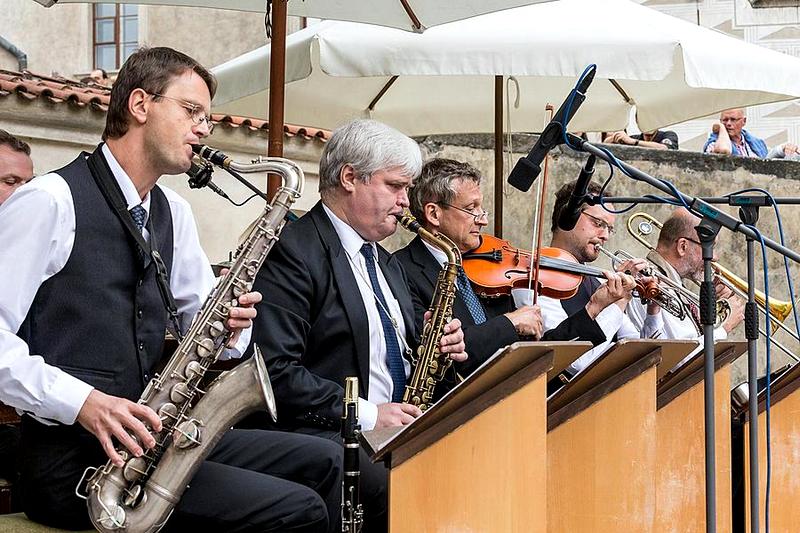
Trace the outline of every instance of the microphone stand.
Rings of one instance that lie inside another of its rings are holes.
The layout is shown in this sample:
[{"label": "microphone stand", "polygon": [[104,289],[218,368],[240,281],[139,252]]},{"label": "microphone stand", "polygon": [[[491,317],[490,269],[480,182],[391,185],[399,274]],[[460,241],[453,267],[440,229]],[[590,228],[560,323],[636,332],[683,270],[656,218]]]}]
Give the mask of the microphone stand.
[{"label": "microphone stand", "polygon": [[[711,265],[714,241],[720,228],[724,227],[733,232],[744,234],[747,242],[748,264],[748,301],[746,307],[746,334],[748,341],[748,385],[749,391],[748,408],[750,420],[749,440],[750,492],[750,511],[751,531],[759,531],[759,498],[757,441],[758,434],[757,361],[758,318],[755,299],[754,242],[758,237],[755,231],[744,224],[754,224],[758,218],[758,206],[770,205],[768,198],[749,196],[733,196],[722,199],[721,203],[740,206],[741,221],[712,206],[710,200],[689,196],[644,172],[622,161],[613,161],[606,151],[572,134],[567,134],[570,147],[577,151],[587,152],[611,164],[619,164],[631,178],[643,182],[685,203],[693,213],[702,219],[696,229],[701,243],[704,263],[704,279],[701,285],[700,311],[704,334],[705,481],[706,533],[716,532],[715,437],[714,382],[714,354],[713,325],[715,321],[716,298]],[[764,245],[800,264],[800,254],[764,237]],[[630,203],[660,203],[660,200],[637,198]],[[783,203],[796,203],[785,199]],[[614,198],[606,198],[610,203]]]}]

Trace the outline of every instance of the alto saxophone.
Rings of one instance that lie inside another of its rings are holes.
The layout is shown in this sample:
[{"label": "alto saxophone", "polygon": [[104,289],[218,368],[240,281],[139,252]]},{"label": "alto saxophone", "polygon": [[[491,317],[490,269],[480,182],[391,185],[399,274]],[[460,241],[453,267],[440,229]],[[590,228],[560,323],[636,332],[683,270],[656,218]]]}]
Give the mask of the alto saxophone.
[{"label": "alto saxophone", "polygon": [[200,146],[194,151],[227,169],[242,172],[273,172],[281,175],[284,183],[260,216],[251,225],[237,250],[229,271],[218,283],[197,314],[184,338],[162,371],[149,382],[138,402],[153,409],[162,420],[163,431],[153,434],[157,446],[136,458],[124,450],[117,450],[125,462],[121,468],[109,462],[103,467],[89,467],[84,474],[87,494],[76,493],[87,500],[90,519],[98,531],[133,533],[157,531],[163,527],[202,462],[232,425],[248,414],[266,408],[276,420],[275,401],[267,372],[259,351],[248,361],[222,374],[204,391],[198,387],[207,370],[219,357],[231,335],[225,321],[238,296],[250,291],[256,275],[277,239],[292,204],[301,195],[304,182],[303,172],[297,164],[282,158],[260,159],[251,164],[239,163],[208,147]]},{"label": "alto saxophone", "polygon": [[399,223],[405,228],[417,234],[427,243],[443,252],[447,257],[447,262],[439,274],[429,309],[431,316],[424,326],[412,377],[404,392],[403,402],[418,406],[423,412],[431,406],[435,385],[444,378],[446,371],[450,368],[452,361],[447,354],[442,354],[439,346],[445,327],[452,319],[453,303],[457,292],[456,282],[461,263],[461,254],[457,246],[447,237],[440,233],[433,233],[425,229],[409,213],[398,216]]}]

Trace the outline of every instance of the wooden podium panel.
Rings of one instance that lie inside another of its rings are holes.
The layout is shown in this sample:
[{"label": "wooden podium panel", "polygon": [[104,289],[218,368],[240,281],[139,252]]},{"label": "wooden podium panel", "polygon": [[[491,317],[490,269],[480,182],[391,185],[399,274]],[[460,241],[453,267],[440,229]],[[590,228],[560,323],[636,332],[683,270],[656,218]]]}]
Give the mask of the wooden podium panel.
[{"label": "wooden podium panel", "polygon": [[[673,376],[659,383],[658,409],[656,415],[657,439],[656,500],[655,532],[705,531],[705,458],[703,356],[702,351],[688,361]],[[732,527],[731,490],[731,447],[730,362],[747,350],[745,342],[720,342],[715,345],[715,444],[717,532],[729,533]],[[685,368],[693,369],[688,373],[684,372]]]},{"label": "wooden podium panel", "polygon": [[[771,388],[771,405],[770,409],[771,427],[771,460],[772,468],[770,496],[770,531],[777,533],[800,531],[800,390],[800,365],[796,364],[793,368],[774,381]],[[760,531],[765,531],[766,457],[766,418],[764,393],[759,393],[758,436],[759,488],[759,507]],[[745,502],[749,502],[750,495],[749,478],[749,420],[744,427],[745,444],[744,451]],[[745,504],[746,531],[750,533],[750,519],[749,504]]]},{"label": "wooden podium panel", "polygon": [[546,373],[552,364],[553,354],[565,349],[577,356],[589,347],[588,343],[559,342],[555,343],[516,343],[497,353],[463,382],[411,424],[399,430],[365,432],[362,440],[374,459],[383,459],[389,466],[389,519],[391,533],[429,531],[546,532],[546,419]]},{"label": "wooden podium panel", "polygon": [[655,386],[660,352],[657,344],[652,342],[628,341],[619,343],[591,365],[550,399],[547,444],[547,531],[553,533],[575,532],[616,533],[621,531],[652,532],[655,504],[656,420]]}]

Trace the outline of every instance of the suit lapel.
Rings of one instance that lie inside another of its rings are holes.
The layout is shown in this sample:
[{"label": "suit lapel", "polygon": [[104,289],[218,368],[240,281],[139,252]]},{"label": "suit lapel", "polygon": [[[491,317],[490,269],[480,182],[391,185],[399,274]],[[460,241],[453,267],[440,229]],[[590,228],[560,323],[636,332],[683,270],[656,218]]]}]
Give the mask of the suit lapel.
[{"label": "suit lapel", "polygon": [[364,304],[347,255],[342,247],[338,235],[319,201],[310,212],[327,252],[328,258],[332,268],[334,281],[337,287],[347,319],[349,323],[355,348],[355,353],[363,391],[363,397],[368,397],[370,371],[369,335],[363,333],[369,331],[369,324]]},{"label": "suit lapel", "polygon": [[[417,237],[411,242],[411,257],[415,264],[418,265],[425,278],[430,282],[430,293],[433,294],[440,271],[442,267],[426,247],[421,238]],[[454,302],[454,316],[461,317],[461,321],[463,325],[474,325],[474,320],[458,290]],[[430,302],[425,303],[430,305]]]}]

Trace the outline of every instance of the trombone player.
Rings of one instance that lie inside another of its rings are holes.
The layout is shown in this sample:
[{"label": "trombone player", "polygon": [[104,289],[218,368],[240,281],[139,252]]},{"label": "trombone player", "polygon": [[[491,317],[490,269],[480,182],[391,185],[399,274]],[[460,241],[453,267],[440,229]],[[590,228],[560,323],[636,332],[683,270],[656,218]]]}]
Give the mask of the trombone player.
[{"label": "trombone player", "polygon": [[[676,209],[661,229],[656,247],[649,252],[646,259],[661,271],[663,275],[680,287],[686,288],[683,279],[702,280],[704,269],[701,246],[694,229],[700,219],[682,207]],[[664,329],[661,338],[672,339],[698,339],[702,344],[702,328],[697,303],[688,299],[684,291],[676,291],[686,310],[686,316],[682,319],[670,314],[657,310],[655,315],[651,315],[652,320],[645,322],[646,307],[634,299],[629,304],[627,312],[632,321],[641,331],[644,337],[650,336],[652,327],[660,327]],[[728,315],[714,331],[714,340],[724,340],[744,319],[744,301],[734,295],[730,288],[718,282],[716,288],[718,298],[727,300],[729,308]]]}]

